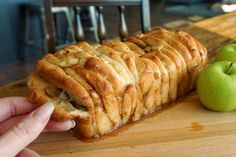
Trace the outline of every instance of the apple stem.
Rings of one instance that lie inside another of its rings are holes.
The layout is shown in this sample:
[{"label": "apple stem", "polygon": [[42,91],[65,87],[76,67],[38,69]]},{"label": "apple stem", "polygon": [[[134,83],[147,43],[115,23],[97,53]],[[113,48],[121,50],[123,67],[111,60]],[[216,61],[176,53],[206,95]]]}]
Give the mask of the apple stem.
[{"label": "apple stem", "polygon": [[233,63],[232,61],[226,73],[227,74],[229,74],[231,71],[233,67]]}]

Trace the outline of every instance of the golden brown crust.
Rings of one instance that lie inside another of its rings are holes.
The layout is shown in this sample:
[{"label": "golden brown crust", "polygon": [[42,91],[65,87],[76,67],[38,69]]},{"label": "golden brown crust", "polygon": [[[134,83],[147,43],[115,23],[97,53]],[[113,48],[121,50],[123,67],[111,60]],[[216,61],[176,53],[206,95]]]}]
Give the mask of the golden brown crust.
[{"label": "golden brown crust", "polygon": [[[187,73],[186,77],[183,82],[185,82],[185,87],[186,85],[185,89],[183,89],[185,92],[186,93],[190,90],[186,88],[187,86],[188,88],[190,83],[191,85],[192,80],[190,76],[194,75],[192,73],[195,71],[196,67],[196,61],[193,60],[192,55],[195,55],[190,53],[192,53],[192,51],[189,51],[183,43],[179,41],[178,37],[176,37],[176,34],[171,33],[171,32],[164,29],[157,28],[147,34],[147,36],[151,36],[165,41],[169,46],[168,47],[171,51],[175,51],[178,56],[180,55],[183,56],[178,58],[181,59],[182,66],[184,66],[183,71],[184,69],[184,73]],[[181,92],[177,94],[180,96],[184,94],[185,93]],[[184,65],[183,60],[183,58],[185,63]]]},{"label": "golden brown crust", "polygon": [[[163,40],[158,38],[156,38],[149,36],[145,36],[145,37],[141,39],[147,43],[147,44],[151,46],[151,50],[149,51],[158,50],[160,51],[168,57],[175,63],[177,71],[178,81],[178,96],[181,96],[185,94],[186,83],[188,78],[187,73],[186,64],[184,60],[181,55],[170,46]],[[162,46],[159,46],[160,45]]]},{"label": "golden brown crust", "polygon": [[[146,57],[153,61],[159,68],[161,73],[161,83],[160,87],[161,91],[161,104],[159,105],[163,104],[167,104],[169,100],[169,74],[167,69],[164,65],[162,61],[153,53],[148,53],[143,56]],[[156,106],[158,107],[157,104]]]},{"label": "golden brown crust", "polygon": [[78,64],[75,68],[74,66],[75,71],[81,75],[94,89],[96,89],[99,94],[100,95],[101,95],[104,107],[110,119],[115,125],[119,125],[120,123],[120,115],[119,111],[118,102],[115,96],[114,91],[111,84],[106,80],[100,76],[93,72],[89,71],[85,69],[79,65]]},{"label": "golden brown crust", "polygon": [[[55,105],[55,110],[53,113],[52,117],[56,120],[60,121],[72,119],[79,116],[82,118],[84,118],[88,117],[89,115],[86,116],[86,112],[85,114],[81,114],[76,108],[69,103],[65,101],[61,100],[61,92],[59,89],[48,82],[35,73],[32,73],[28,78],[28,86],[30,89],[29,91],[30,95],[29,100],[38,105],[42,105],[48,102],[52,102],[53,104],[57,104],[59,105]],[[61,106],[65,106],[66,104],[66,107],[65,108]]]},{"label": "golden brown crust", "polygon": [[144,58],[142,60],[148,65],[151,67],[153,76],[153,81],[151,86],[146,94],[144,94],[144,105],[146,109],[147,109],[149,113],[154,112],[156,108],[156,106],[160,106],[161,100],[161,96],[160,89],[161,89],[160,87],[162,83],[161,76],[162,78],[161,73],[159,68],[152,60]]},{"label": "golden brown crust", "polygon": [[176,98],[184,95],[195,87],[196,79],[199,73],[207,63],[207,52],[205,48],[202,44],[187,33],[180,31],[169,31],[161,28],[157,28],[145,34],[140,34],[128,37],[126,42],[122,42],[117,40],[108,41],[100,45],[91,45],[85,42],[80,42],[74,45],[70,45],[54,54],[48,54],[38,62],[36,71],[31,74],[28,79],[28,84],[31,101],[36,104],[41,105],[47,102],[52,102],[55,106],[55,110],[53,114],[53,118],[60,121],[70,119],[74,119],[77,124],[75,130],[82,136],[87,138],[98,137],[108,133],[130,121],[134,121],[139,119],[144,115],[148,114],[175,100]]}]

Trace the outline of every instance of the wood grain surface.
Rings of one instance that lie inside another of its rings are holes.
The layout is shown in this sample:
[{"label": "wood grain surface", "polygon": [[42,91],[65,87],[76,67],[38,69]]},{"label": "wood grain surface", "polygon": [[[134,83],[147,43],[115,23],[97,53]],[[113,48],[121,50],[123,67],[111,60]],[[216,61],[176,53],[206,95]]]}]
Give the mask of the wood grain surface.
[{"label": "wood grain surface", "polygon": [[[156,156],[165,157],[183,157],[187,156],[196,157],[214,157],[223,156],[232,157],[236,156],[236,112],[220,113],[207,110],[201,104],[195,91],[194,92],[170,105],[170,107],[161,112],[157,113],[135,124],[129,124],[125,127],[114,133],[101,139],[94,141],[81,141],[74,137],[72,132],[54,133],[42,133],[29,147],[46,157],[120,157],[133,157],[131,156],[146,157]],[[214,54],[218,48],[226,44],[236,42],[236,13],[234,12],[205,20],[194,24],[182,29],[191,34],[205,45],[209,52],[210,61],[214,60]],[[4,86],[0,87],[0,97],[17,95],[18,96],[27,96],[27,90],[25,80],[20,81]]]}]

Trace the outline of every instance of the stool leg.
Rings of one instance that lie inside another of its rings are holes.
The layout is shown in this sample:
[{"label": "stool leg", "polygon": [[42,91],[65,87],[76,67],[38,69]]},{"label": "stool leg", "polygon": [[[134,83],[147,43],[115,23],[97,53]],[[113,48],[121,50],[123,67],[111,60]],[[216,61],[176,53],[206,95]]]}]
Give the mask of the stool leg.
[{"label": "stool leg", "polygon": [[149,31],[151,27],[150,14],[150,9],[149,0],[142,0],[141,3],[141,9],[140,7],[141,11],[141,15],[142,27],[142,32],[144,33]]},{"label": "stool leg", "polygon": [[71,16],[70,11],[68,7],[65,11],[65,14],[68,27],[68,30],[66,43],[69,43],[71,38],[72,36],[72,39],[75,35],[74,28],[73,29],[72,14]]},{"label": "stool leg", "polygon": [[56,45],[59,45],[64,42],[64,40],[61,36],[61,31],[62,33],[60,25],[60,17],[57,17],[59,16],[55,13],[53,13],[53,15],[55,22],[55,31]]},{"label": "stool leg", "polygon": [[46,28],[46,32],[45,36],[47,40],[48,50],[49,53],[51,53],[55,52],[56,48],[55,40],[55,36],[54,21],[52,13],[52,0],[44,0],[44,9],[45,23],[44,21],[45,26],[44,27]]},{"label": "stool leg", "polygon": [[107,35],[106,36],[106,31],[103,15],[103,8],[102,6],[98,6],[97,8],[98,16],[98,20],[97,18],[98,22],[98,31],[97,29],[99,41],[101,43],[105,40]]},{"label": "stool leg", "polygon": [[19,45],[20,49],[20,53],[18,55],[18,59],[21,61],[25,61],[25,57],[27,52],[26,53],[27,47],[26,49],[28,42],[28,38],[29,32],[28,34],[29,24],[29,13],[28,9],[24,6],[22,6],[22,11],[23,15],[22,13],[21,28],[22,28],[21,35],[22,44]]},{"label": "stool leg", "polygon": [[91,20],[92,24],[95,37],[96,41],[99,41],[98,36],[97,27],[98,29],[97,22],[96,11],[94,6],[90,6],[89,9],[90,14],[91,18]]},{"label": "stool leg", "polygon": [[78,7],[73,7],[74,15],[74,26],[75,32],[74,30],[75,34],[75,37],[77,41],[83,41],[84,37],[84,34],[82,25],[80,17],[80,8]]},{"label": "stool leg", "polygon": [[43,53],[46,53],[48,51],[47,46],[47,35],[46,24],[45,13],[43,8],[41,8],[40,12],[40,16],[41,30],[43,31],[42,36],[43,36],[42,39],[42,47]]},{"label": "stool leg", "polygon": [[128,34],[128,31],[125,18],[125,12],[124,14],[125,10],[125,6],[121,6],[117,7],[119,8],[119,34],[122,41],[124,41]]},{"label": "stool leg", "polygon": [[71,30],[72,34],[72,42],[76,43],[77,42],[75,32],[76,28],[75,30],[75,15],[74,8],[69,8],[70,13],[71,21],[70,21],[72,25],[72,32]]}]

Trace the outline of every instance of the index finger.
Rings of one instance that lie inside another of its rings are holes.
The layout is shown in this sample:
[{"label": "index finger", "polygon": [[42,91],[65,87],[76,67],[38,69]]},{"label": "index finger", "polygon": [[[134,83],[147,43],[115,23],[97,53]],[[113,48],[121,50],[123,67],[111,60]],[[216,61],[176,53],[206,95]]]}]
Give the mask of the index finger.
[{"label": "index finger", "polygon": [[1,107],[0,114],[0,123],[13,116],[18,115],[25,114],[30,112],[36,108],[37,108],[37,106],[31,103],[27,98],[23,97],[8,97],[0,99],[0,109]]}]

